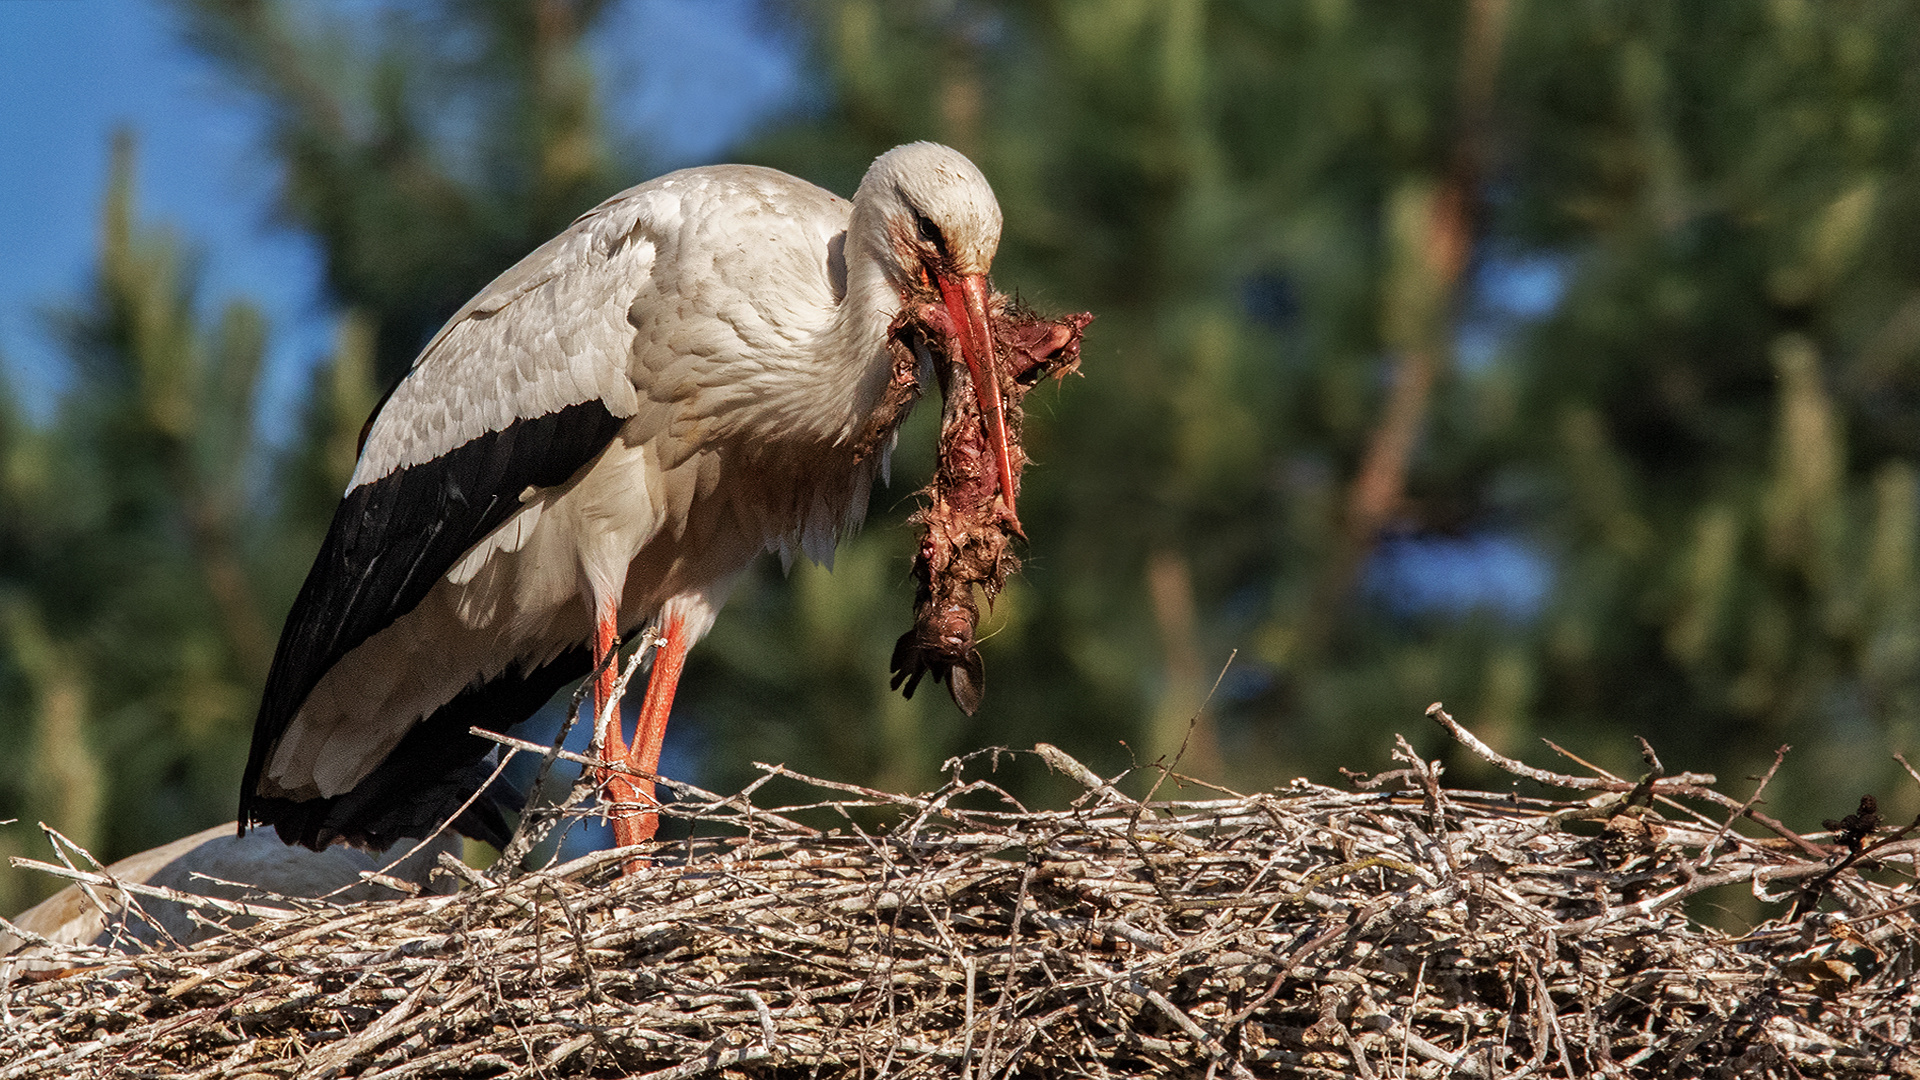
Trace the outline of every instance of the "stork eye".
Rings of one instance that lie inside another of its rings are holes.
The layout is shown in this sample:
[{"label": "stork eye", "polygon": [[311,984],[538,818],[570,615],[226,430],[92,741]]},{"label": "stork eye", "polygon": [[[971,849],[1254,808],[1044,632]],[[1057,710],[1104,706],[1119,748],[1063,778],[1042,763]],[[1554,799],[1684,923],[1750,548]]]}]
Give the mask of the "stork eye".
[{"label": "stork eye", "polygon": [[930,218],[917,208],[910,207],[920,238],[933,247],[942,258],[948,257],[948,252],[944,237],[939,228]]}]

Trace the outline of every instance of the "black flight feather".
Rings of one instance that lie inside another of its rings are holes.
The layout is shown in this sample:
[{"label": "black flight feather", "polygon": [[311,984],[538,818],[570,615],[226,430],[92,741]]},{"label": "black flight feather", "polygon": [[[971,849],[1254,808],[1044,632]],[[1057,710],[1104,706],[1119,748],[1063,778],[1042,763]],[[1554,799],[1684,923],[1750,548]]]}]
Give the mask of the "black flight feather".
[{"label": "black flight feather", "polygon": [[[265,765],[291,721],[321,678],[345,655],[416,607],[462,555],[520,509],[523,490],[560,485],[597,457],[619,432],[622,421],[597,400],[574,404],[542,416],[517,420],[501,430],[485,433],[429,461],[404,468],[349,491],[336,511],[319,553],[284,625],[263,696],[241,792],[240,821],[277,824],[297,817],[291,800],[262,798],[256,793]],[[518,678],[530,689],[506,693],[501,700],[519,707],[534,684],[545,685],[551,665]],[[351,839],[355,828],[351,815],[328,826],[333,835]],[[356,806],[357,788],[334,799],[330,815]],[[434,716],[455,708],[485,686],[471,689]],[[300,839],[314,847],[319,834],[300,827]],[[439,778],[415,773],[410,781],[417,788]],[[529,703],[515,721],[533,713],[546,698]],[[450,729],[464,734],[468,724],[453,718]],[[406,737],[411,741],[431,725],[424,722]],[[377,768],[360,786],[372,784],[382,771]],[[561,679],[545,691],[548,696],[567,680]]]},{"label": "black flight feather", "polygon": [[[423,837],[456,812],[486,781],[493,770],[485,759],[495,744],[467,732],[472,725],[501,733],[534,713],[565,685],[589,672],[591,655],[585,645],[574,647],[535,671],[523,673],[516,667],[489,682],[471,687],[411,729],[391,753],[355,787],[342,795],[301,801],[254,795],[250,809],[255,821],[273,824],[281,840],[319,850],[338,841],[381,850],[406,837]],[[505,812],[518,810],[518,794],[501,782],[482,794],[452,821],[454,831],[504,849],[511,835]]]}]

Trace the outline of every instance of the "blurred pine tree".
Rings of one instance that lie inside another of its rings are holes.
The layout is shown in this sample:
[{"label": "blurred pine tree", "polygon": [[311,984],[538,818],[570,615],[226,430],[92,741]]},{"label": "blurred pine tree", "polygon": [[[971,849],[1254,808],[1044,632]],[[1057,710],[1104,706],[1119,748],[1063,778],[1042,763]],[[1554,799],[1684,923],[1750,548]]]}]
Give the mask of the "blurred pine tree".
[{"label": "blurred pine tree", "polygon": [[231,777],[241,760],[253,693],[271,655],[272,631],[254,581],[254,392],[266,331],[255,309],[235,303],[209,327],[196,316],[192,262],[171,234],[142,225],[135,212],[132,140],[122,135],[115,147],[94,286],[82,303],[54,315],[75,376],[51,425],[40,429],[17,418],[7,426],[6,561],[0,567],[9,707],[0,711],[0,737],[23,763],[23,787],[8,791],[8,816],[44,821],[104,854],[152,846],[209,823],[208,808],[230,804]]},{"label": "blurred pine tree", "polygon": [[[787,6],[825,78],[825,103],[756,143],[753,156],[845,184],[872,153],[908,137],[945,138],[982,160],[1008,212],[998,276],[1042,304],[1099,311],[1083,383],[1042,405],[1030,424],[1032,564],[986,654],[996,690],[977,720],[941,719],[940,746],[1053,739],[1096,761],[1118,733],[1145,759],[1170,752],[1230,648],[1242,653],[1211,707],[1226,778],[1248,785],[1375,760],[1387,729],[1418,729],[1424,703],[1443,697],[1515,751],[1539,731],[1619,770],[1638,770],[1627,734],[1657,736],[1686,767],[1750,773],[1784,739],[1808,750],[1772,792],[1777,803],[1832,812],[1872,789],[1912,809],[1920,800],[1886,755],[1916,738],[1914,375],[1920,349],[1914,265],[1917,5],[1899,0],[1839,5],[1528,4],[1475,0],[1449,5],[1058,0],[1039,3],[795,0]],[[1479,576],[1479,596],[1451,594],[1391,569],[1411,552],[1428,572]],[[1529,274],[1545,301],[1513,296]]]},{"label": "blurred pine tree", "polygon": [[1821,5],[1790,0],[1768,5],[1576,5],[1530,12],[1524,49],[1556,61],[1516,69],[1510,97],[1509,225],[1516,244],[1568,256],[1568,293],[1555,315],[1524,340],[1513,361],[1527,378],[1513,466],[1531,492],[1526,514],[1557,561],[1561,580],[1535,652],[1535,715],[1542,730],[1653,733],[1685,759],[1733,773],[1758,771],[1781,741],[1801,748],[1772,798],[1831,814],[1870,791],[1911,813],[1919,800],[1887,752],[1913,749],[1920,732],[1920,624],[1915,621],[1916,440],[1920,247],[1919,8],[1903,1]]},{"label": "blurred pine tree", "polygon": [[[283,451],[257,438],[255,390],[268,331],[259,312],[243,302],[230,305],[210,324],[197,313],[194,263],[177,237],[142,222],[136,210],[133,138],[117,138],[93,285],[82,300],[51,315],[72,366],[73,379],[47,423],[30,422],[0,385],[0,751],[24,767],[0,773],[0,816],[22,820],[0,834],[0,855],[40,849],[31,824],[43,820],[106,860],[151,847],[231,817],[259,691],[284,612],[305,572],[352,463],[355,439],[371,402],[371,338],[349,317],[337,357],[317,364],[304,439]],[[59,884],[0,866],[0,908],[16,908]]]},{"label": "blurred pine tree", "polygon": [[[951,752],[1047,739],[1111,770],[1178,752],[1185,769],[1245,786],[1380,762],[1389,730],[1419,734],[1434,698],[1515,753],[1543,734],[1614,770],[1639,771],[1629,734],[1653,737],[1672,768],[1748,771],[1784,740],[1802,748],[1770,794],[1776,810],[1815,820],[1874,790],[1893,818],[1920,804],[1886,756],[1920,734],[1920,222],[1920,5],[1911,0],[1711,5],[1638,0],[1390,5],[1341,0],[789,0],[768,6],[809,50],[813,92],[737,154],[849,192],[873,154],[916,137],[951,142],[983,164],[1007,211],[997,280],[1043,309],[1096,311],[1083,381],[1029,398],[1028,567],[986,619],[987,705],[967,719],[936,693],[905,702],[885,689],[886,658],[911,609],[906,516],[930,465],[933,409],[914,419],[866,532],[843,547],[834,571],[769,566],[743,584],[689,670],[671,740],[727,785],[755,758],[893,786],[926,783]],[[575,0],[465,0],[325,12],[270,0],[179,2],[192,39],[270,109],[286,221],[320,240],[343,327],[337,358],[317,372],[301,438],[280,452],[256,443],[249,406],[264,327],[245,307],[202,327],[177,246],[134,224],[124,179],[115,189],[95,292],[64,324],[81,382],[51,425],[28,423],[0,392],[0,751],[41,754],[37,773],[0,776],[0,816],[58,819],[117,853],[226,813],[271,635],[338,495],[365,411],[457,304],[588,206],[645,174],[603,122],[588,45],[603,5]]]}]

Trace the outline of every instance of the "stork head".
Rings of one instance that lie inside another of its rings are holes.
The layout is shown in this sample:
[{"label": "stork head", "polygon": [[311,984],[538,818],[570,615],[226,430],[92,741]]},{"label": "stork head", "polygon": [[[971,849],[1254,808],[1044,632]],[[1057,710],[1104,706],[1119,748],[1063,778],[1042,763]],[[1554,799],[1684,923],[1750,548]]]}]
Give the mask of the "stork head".
[{"label": "stork head", "polygon": [[899,146],[878,157],[868,170],[855,197],[856,204],[869,204],[883,222],[885,248],[880,255],[897,284],[910,288],[938,272],[964,276],[987,275],[1002,233],[1002,213],[987,179],[969,159],[951,148],[925,141]]},{"label": "stork head", "polygon": [[875,246],[873,253],[909,310],[926,313],[927,330],[950,344],[957,342],[997,461],[1000,489],[1015,530],[1019,530],[997,352],[986,307],[991,291],[987,278],[1004,223],[997,200],[982,172],[960,152],[934,143],[918,142],[897,147],[880,156],[868,170],[854,198],[854,229],[866,233],[858,239]]}]

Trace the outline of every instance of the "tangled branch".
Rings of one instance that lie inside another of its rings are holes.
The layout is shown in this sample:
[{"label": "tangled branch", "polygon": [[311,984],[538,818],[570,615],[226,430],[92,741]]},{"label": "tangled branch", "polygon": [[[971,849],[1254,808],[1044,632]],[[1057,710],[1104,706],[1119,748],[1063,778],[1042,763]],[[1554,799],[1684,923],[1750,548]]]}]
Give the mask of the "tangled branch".
[{"label": "tangled branch", "polygon": [[[5,973],[0,1080],[48,1075],[399,1078],[450,1076],[1083,1076],[1524,1077],[1553,1075],[1850,1077],[1920,1075],[1909,981],[1915,962],[1914,840],[1895,834],[1826,849],[1815,836],[1750,837],[1737,830],[1756,802],[1715,792],[1712,778],[1654,772],[1640,781],[1548,774],[1494,754],[1436,707],[1432,715],[1476,754],[1544,783],[1595,793],[1584,802],[1454,790],[1402,740],[1397,770],[1347,791],[1300,780],[1278,792],[1143,802],[1053,746],[970,755],[935,792],[910,796],[813,778],[770,764],[749,791],[720,798],[683,786],[666,813],[691,821],[694,836],[636,876],[615,878],[625,852],[603,852],[508,879],[464,869],[461,894],[336,907],[258,923],[194,948],[112,957],[97,949],[49,950]],[[992,780],[1010,760],[1044,763],[1085,791],[1064,809],[1027,810]],[[1687,904],[1729,887],[1747,890],[1775,917],[1737,936],[1700,923]]]}]

